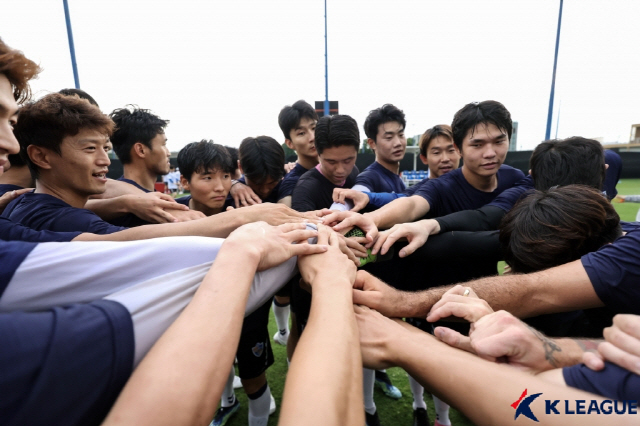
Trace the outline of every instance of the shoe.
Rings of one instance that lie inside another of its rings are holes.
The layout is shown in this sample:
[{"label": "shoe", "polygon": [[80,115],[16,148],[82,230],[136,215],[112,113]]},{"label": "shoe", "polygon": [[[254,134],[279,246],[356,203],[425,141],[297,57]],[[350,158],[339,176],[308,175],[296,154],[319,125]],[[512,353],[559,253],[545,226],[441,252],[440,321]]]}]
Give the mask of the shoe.
[{"label": "shoe", "polygon": [[[416,426],[428,426],[430,425],[427,411],[423,408],[418,408],[413,410],[413,425]],[[436,420],[436,424],[433,426],[437,426],[438,422]]]},{"label": "shoe", "polygon": [[376,370],[376,375],[375,384],[379,386],[386,396],[396,400],[401,398],[402,394],[400,390],[391,383],[385,372],[384,375],[387,378],[379,378],[380,374]]},{"label": "shoe", "polygon": [[213,420],[212,421],[209,426],[222,426],[226,424],[231,416],[239,409],[240,405],[239,401],[237,398],[233,406],[227,407],[221,407],[217,410]]},{"label": "shoe", "polygon": [[377,411],[372,414],[370,414],[365,411],[366,426],[381,426],[378,414]]},{"label": "shoe", "polygon": [[434,426],[448,426],[446,425],[441,424],[438,420],[437,420],[434,421]]},{"label": "shoe", "polygon": [[270,406],[269,415],[273,414],[276,410],[276,403],[274,398],[272,394],[270,397]]},{"label": "shoe", "polygon": [[240,377],[236,376],[234,376],[233,387],[234,389],[238,389],[243,387]]},{"label": "shoe", "polygon": [[284,346],[286,347],[289,335],[288,331],[287,333],[283,335],[278,331],[273,337],[274,342]]}]

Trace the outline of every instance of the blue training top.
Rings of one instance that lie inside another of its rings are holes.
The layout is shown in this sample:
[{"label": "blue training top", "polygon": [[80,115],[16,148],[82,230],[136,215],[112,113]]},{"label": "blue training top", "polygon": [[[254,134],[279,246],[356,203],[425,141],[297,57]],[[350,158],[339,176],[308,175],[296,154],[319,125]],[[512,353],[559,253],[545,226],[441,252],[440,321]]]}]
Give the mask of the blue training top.
[{"label": "blue training top", "polygon": [[398,175],[390,171],[376,161],[375,161],[361,172],[356,178],[355,185],[361,185],[366,187],[371,192],[375,192],[400,193],[404,192],[406,188],[404,183]]},{"label": "blue training top", "polygon": [[563,368],[563,376],[566,383],[569,386],[617,400],[640,400],[640,376],[609,362],[605,362],[605,368],[600,371],[593,371],[583,364],[579,364],[574,366]]},{"label": "blue training top", "polygon": [[296,163],[295,167],[284,177],[280,184],[279,189],[277,195],[278,200],[292,195],[294,189],[299,179],[302,175],[309,170],[305,168],[298,163]]}]

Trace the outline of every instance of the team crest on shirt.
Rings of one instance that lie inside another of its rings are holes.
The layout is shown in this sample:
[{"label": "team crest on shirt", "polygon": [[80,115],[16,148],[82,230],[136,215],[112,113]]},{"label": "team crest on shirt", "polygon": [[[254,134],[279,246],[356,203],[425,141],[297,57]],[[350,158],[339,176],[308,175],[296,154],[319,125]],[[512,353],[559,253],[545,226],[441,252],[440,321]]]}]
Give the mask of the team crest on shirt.
[{"label": "team crest on shirt", "polygon": [[260,342],[253,347],[252,348],[252,352],[254,356],[259,357],[261,356],[264,350],[264,343]]}]

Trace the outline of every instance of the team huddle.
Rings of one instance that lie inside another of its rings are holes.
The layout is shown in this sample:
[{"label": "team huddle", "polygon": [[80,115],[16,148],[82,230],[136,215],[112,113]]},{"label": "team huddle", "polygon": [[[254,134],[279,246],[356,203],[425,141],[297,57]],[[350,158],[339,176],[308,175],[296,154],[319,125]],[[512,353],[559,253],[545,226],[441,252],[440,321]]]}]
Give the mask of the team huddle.
[{"label": "team huddle", "polygon": [[[509,424],[520,416],[550,424],[566,424],[576,412],[562,411],[548,401],[583,401],[582,424],[636,424],[640,384],[640,234],[637,222],[622,222],[610,202],[621,172],[620,156],[583,137],[544,141],[532,151],[529,174],[504,164],[513,130],[510,111],[494,100],[464,105],[450,123],[428,127],[419,140],[420,157],[430,176],[407,188],[399,172],[407,147],[405,112],[390,103],[372,110],[362,125],[376,161],[360,172],[355,164],[361,143],[359,125],[349,114],[318,117],[313,107],[303,100],[284,107],[277,118],[287,146],[297,154],[296,164],[286,164],[283,146],[271,136],[245,137],[237,150],[205,139],[183,146],[172,169],[165,131],[170,122],[132,104],[104,115],[95,100],[82,90],[66,89],[32,100],[28,82],[42,71],[33,61],[0,41],[0,389],[0,424],[113,425],[118,424],[225,425],[241,406],[233,387],[243,386],[248,398],[248,425],[265,425],[277,408],[264,372],[275,362],[271,343],[286,345],[289,366],[278,424],[381,425],[373,395],[376,384],[392,399],[402,397],[384,369],[398,365],[408,373],[413,402],[413,425],[450,426],[449,404],[477,424]],[[107,179],[112,149],[123,164],[124,174],[118,180]],[[189,194],[178,198],[154,191],[159,176],[165,176],[172,195],[181,190]],[[424,389],[432,393],[437,417],[429,421]],[[271,337],[267,327],[272,308],[279,331]],[[502,259],[509,265],[501,276],[495,267]]]}]

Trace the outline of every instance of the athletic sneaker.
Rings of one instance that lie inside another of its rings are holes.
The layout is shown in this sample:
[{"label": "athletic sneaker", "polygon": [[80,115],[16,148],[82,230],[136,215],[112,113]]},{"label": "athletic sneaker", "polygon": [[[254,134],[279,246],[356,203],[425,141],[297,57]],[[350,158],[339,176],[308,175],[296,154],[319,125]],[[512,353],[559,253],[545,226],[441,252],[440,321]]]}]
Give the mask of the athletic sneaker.
[{"label": "athletic sneaker", "polygon": [[288,331],[285,335],[282,335],[278,330],[275,335],[273,337],[274,343],[277,343],[286,347],[289,335]]},{"label": "athletic sneaker", "polygon": [[217,410],[213,420],[212,421],[209,426],[222,426],[226,424],[231,416],[236,412],[237,412],[240,406],[239,400],[237,398],[233,406],[227,407],[221,407]]},{"label": "athletic sneaker", "polygon": [[[428,415],[426,409],[422,408],[418,408],[414,410],[413,415],[413,426],[428,426],[430,425]],[[436,423],[437,425],[437,420]]]},{"label": "athletic sneaker", "polygon": [[375,411],[374,414],[370,414],[365,411],[366,426],[381,426],[378,414],[376,409],[376,413]]},{"label": "athletic sneaker", "polygon": [[434,421],[434,426],[452,426],[450,425],[444,425],[442,424],[437,420]]},{"label": "athletic sneaker", "polygon": [[378,371],[376,369],[375,376],[375,382],[381,389],[385,395],[393,399],[401,399],[402,395],[401,391],[391,383],[390,379],[386,372]]},{"label": "athletic sneaker", "polygon": [[270,406],[269,415],[273,414],[276,410],[276,403],[274,398],[272,394],[270,397]]}]

